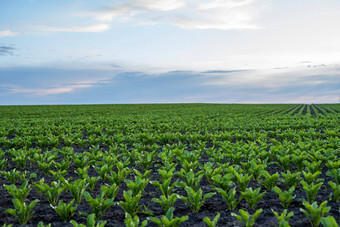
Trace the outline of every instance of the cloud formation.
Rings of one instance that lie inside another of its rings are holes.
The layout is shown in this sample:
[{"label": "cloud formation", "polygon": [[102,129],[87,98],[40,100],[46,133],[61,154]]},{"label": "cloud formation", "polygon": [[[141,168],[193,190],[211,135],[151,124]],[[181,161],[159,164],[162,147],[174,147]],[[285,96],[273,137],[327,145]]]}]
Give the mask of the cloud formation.
[{"label": "cloud formation", "polygon": [[[205,72],[181,71],[174,71],[153,74],[126,70],[101,70],[95,69],[91,71],[87,70],[44,68],[0,69],[0,88],[1,104],[40,104],[113,103],[145,103],[176,102],[180,103],[187,102],[230,103],[314,103],[318,102],[327,103],[337,103],[340,86],[340,67],[335,65],[317,68],[268,70],[250,70],[228,71],[216,70]],[[22,76],[22,72],[26,72],[25,77]]]},{"label": "cloud formation", "polygon": [[15,50],[15,48],[10,46],[0,46],[0,56],[11,55],[12,55],[14,50]]},{"label": "cloud formation", "polygon": [[10,92],[15,93],[23,93],[35,96],[41,96],[56,95],[65,93],[69,93],[79,89],[89,88],[91,87],[98,86],[109,83],[112,83],[112,78],[108,78],[92,79],[90,78],[86,80],[72,80],[72,77],[70,83],[61,83],[64,81],[60,81],[52,87],[48,86],[40,86],[39,88],[19,87],[14,86],[11,90],[10,88]]},{"label": "cloud formation", "polygon": [[18,67],[14,68],[8,67],[0,67],[0,91],[1,89],[0,96],[1,96],[2,91],[12,95],[20,95],[23,97],[30,97],[34,98],[45,97],[56,97],[60,95],[81,91],[92,87],[101,86],[105,84],[112,83],[112,79],[114,74],[113,71],[107,72],[107,70],[93,69],[78,69],[47,67]]},{"label": "cloud formation", "polygon": [[96,86],[110,82],[113,82],[110,80],[100,80],[99,80],[77,81],[70,84],[61,84],[54,86],[56,87],[43,88],[45,87],[37,88],[20,88],[12,87],[12,88],[8,90],[12,93],[21,93],[28,94],[34,96],[40,96],[55,95],[72,92],[78,89],[82,89],[91,87]]},{"label": "cloud formation", "polygon": [[203,83],[206,85],[219,86],[240,85],[247,87],[249,86],[266,88],[269,89],[278,89],[283,87],[304,86],[310,86],[326,84],[340,84],[340,68],[332,65],[329,66],[323,65],[319,68],[289,68],[275,69],[253,70],[245,70],[223,71],[215,71],[215,73],[211,73],[211,71],[204,72],[204,73],[208,79]]},{"label": "cloud formation", "polygon": [[[328,65],[326,66],[311,68],[306,67],[302,68],[290,68],[263,70],[243,70],[232,72],[223,72],[209,73],[203,72],[205,78],[201,80],[201,86],[215,87],[216,92],[222,89],[226,91],[219,94],[220,97],[226,96],[226,93],[231,93],[238,98],[236,102],[249,103],[336,103],[338,100],[338,94],[340,91],[340,68],[336,65]],[[217,96],[214,100],[218,100]]]},{"label": "cloud formation", "polygon": [[27,89],[17,88],[11,89],[11,92],[14,93],[24,93],[36,96],[43,96],[57,94],[67,93],[72,91],[78,88],[83,88],[90,87],[87,85],[79,85],[77,86],[73,85],[75,86],[70,86],[54,88],[40,89]]},{"label": "cloud formation", "polygon": [[96,24],[98,25],[88,26],[79,27],[81,26],[60,27],[42,26],[37,26],[35,27],[41,31],[50,32],[90,32],[103,32],[109,29],[109,25],[105,24]]},{"label": "cloud formation", "polygon": [[175,10],[180,8],[185,7],[188,1],[186,0],[161,0],[157,1],[147,0],[133,0],[131,1],[125,1],[125,3],[105,7],[99,11],[89,12],[89,14],[94,16],[97,20],[106,21],[121,20],[125,21],[134,18],[136,15],[154,11],[163,11],[163,12]]},{"label": "cloud formation", "polygon": [[259,27],[253,23],[256,12],[252,6],[253,0],[226,0],[204,1],[176,0],[160,0],[156,1],[148,0],[131,0],[124,3],[116,4],[94,12],[88,13],[96,18],[95,19],[102,21],[132,21],[137,22],[140,24],[168,24],[177,26],[181,28],[194,29],[214,29],[221,30],[238,29],[242,30],[247,29],[257,29]]},{"label": "cloud formation", "polygon": [[3,37],[9,37],[17,35],[18,33],[10,31],[11,30],[3,30],[5,31],[0,31],[0,38]]}]

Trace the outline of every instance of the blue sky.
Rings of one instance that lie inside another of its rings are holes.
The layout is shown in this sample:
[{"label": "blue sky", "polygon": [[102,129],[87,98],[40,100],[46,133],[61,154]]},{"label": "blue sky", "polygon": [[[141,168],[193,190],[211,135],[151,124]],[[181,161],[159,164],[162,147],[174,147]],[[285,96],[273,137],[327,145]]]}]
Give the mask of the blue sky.
[{"label": "blue sky", "polygon": [[340,91],[340,1],[330,0],[194,0],[123,0],[107,1],[61,0],[57,1],[37,0],[0,0],[0,105],[23,104],[71,104],[94,103],[144,103],[201,102],[224,103],[285,103],[338,102]]}]

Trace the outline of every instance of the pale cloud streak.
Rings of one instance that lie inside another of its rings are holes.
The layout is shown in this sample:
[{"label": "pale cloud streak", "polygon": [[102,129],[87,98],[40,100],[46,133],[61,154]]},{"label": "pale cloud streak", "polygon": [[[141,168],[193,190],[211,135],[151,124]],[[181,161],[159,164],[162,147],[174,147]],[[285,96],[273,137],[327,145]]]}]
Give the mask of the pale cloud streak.
[{"label": "pale cloud streak", "polygon": [[5,31],[0,31],[0,38],[3,37],[10,37],[15,36],[19,33],[8,30],[3,30]]},{"label": "pale cloud streak", "polygon": [[187,4],[188,0],[161,0],[157,1],[151,0],[135,0],[130,3],[131,5],[137,8],[152,10],[159,11],[170,11],[182,8],[183,7]]},{"label": "pale cloud streak", "polygon": [[229,0],[216,0],[212,1],[204,3],[199,3],[197,8],[200,10],[214,9],[218,8],[229,9],[233,8],[250,4],[254,2],[254,0],[245,0],[241,1]]},{"label": "pale cloud streak", "polygon": [[38,31],[49,32],[91,32],[103,32],[108,30],[109,29],[109,25],[105,24],[96,24],[98,25],[86,26],[79,26],[61,27],[42,26],[36,26],[36,29],[40,30]]},{"label": "pale cloud streak", "polygon": [[105,78],[106,79],[100,78],[102,79],[90,80],[78,81],[66,84],[61,84],[53,87],[47,88],[28,88],[12,87],[9,85],[7,86],[11,88],[8,90],[12,93],[19,93],[26,94],[34,96],[41,96],[56,95],[73,92],[76,90],[92,87],[97,86],[102,84],[111,83],[113,79],[109,79]]},{"label": "pale cloud streak", "polygon": [[111,27],[107,24],[95,24],[97,25],[85,26],[59,26],[61,27],[55,26],[46,26],[34,25],[24,26],[26,27],[26,31],[21,33],[15,32],[9,31],[11,30],[0,31],[0,38],[3,37],[11,37],[24,34],[38,34],[48,32],[65,32],[86,33],[98,33],[107,31]]},{"label": "pale cloud streak", "polygon": [[296,98],[293,98],[285,102],[290,103],[337,103],[338,101],[338,94],[334,94],[332,95],[314,96],[312,95],[300,96]]},{"label": "pale cloud streak", "polygon": [[85,14],[93,16],[98,20],[103,21],[111,21],[115,20],[126,21],[132,19],[139,14],[147,13],[154,11],[170,11],[182,8],[187,4],[187,0],[161,0],[157,1],[149,0],[134,0],[128,2],[107,7],[101,10],[92,12],[85,13]]},{"label": "pale cloud streak", "polygon": [[181,28],[190,29],[208,29],[227,30],[234,29],[238,30],[253,29],[260,28],[253,23],[256,16],[256,11],[252,6],[253,0],[246,0],[242,1],[232,0],[227,0],[223,1],[219,0],[204,2],[198,1],[196,2],[188,0],[161,0],[157,1],[145,0],[132,0],[122,4],[110,6],[98,11],[88,13],[98,20],[103,21],[132,21],[140,25],[146,25],[165,24],[174,25]]},{"label": "pale cloud streak", "polygon": [[209,29],[225,30],[234,29],[238,30],[253,29],[258,29],[259,26],[252,24],[255,16],[254,9],[248,7],[255,1],[251,0],[238,1],[232,0],[217,0],[215,1],[201,3],[197,4],[195,8],[191,12],[192,16],[173,17],[173,23],[182,28]]},{"label": "pale cloud streak", "polygon": [[78,88],[83,88],[90,87],[90,85],[74,85],[70,86],[57,88],[39,89],[19,89],[21,88],[16,89],[12,89],[11,92],[16,93],[24,93],[37,96],[42,96],[59,94],[71,92]]},{"label": "pale cloud streak", "polygon": [[340,83],[340,70],[339,66],[335,65],[328,66],[323,66],[311,68],[296,68],[274,69],[253,70],[234,72],[230,72],[226,73],[222,72],[210,73],[204,73],[207,80],[203,81],[203,85],[214,86],[231,86],[260,87],[268,89],[272,89],[274,91],[283,87],[302,86],[315,86],[325,84],[335,84]]}]

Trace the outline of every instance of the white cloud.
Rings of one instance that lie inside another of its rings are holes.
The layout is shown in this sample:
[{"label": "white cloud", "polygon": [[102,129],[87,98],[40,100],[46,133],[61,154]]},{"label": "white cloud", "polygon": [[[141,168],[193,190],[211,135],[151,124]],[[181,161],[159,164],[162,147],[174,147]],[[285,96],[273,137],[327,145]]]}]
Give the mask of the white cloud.
[{"label": "white cloud", "polygon": [[79,85],[77,86],[72,86],[56,88],[42,89],[12,89],[11,91],[14,93],[27,93],[32,95],[43,96],[57,94],[67,93],[72,91],[77,88],[85,88],[90,86],[88,85]]},{"label": "white cloud", "polygon": [[72,82],[74,83],[56,85],[55,87],[51,88],[25,88],[13,87],[13,88],[9,90],[13,93],[22,93],[31,95],[36,96],[41,96],[54,95],[72,92],[78,89],[82,89],[91,87],[112,82],[112,80],[108,80],[107,78],[100,78],[102,79],[91,80]]},{"label": "white cloud", "polygon": [[287,100],[285,101],[288,103],[337,103],[338,101],[338,95],[336,94],[332,95],[314,96],[313,95],[301,96]]},{"label": "white cloud", "polygon": [[254,0],[235,1],[236,0],[217,0],[213,1],[204,3],[199,3],[197,8],[200,10],[214,9],[218,8],[229,9],[241,6],[250,4],[254,2]]},{"label": "white cloud", "polygon": [[225,11],[218,9],[214,10],[214,12],[205,12],[207,11],[200,12],[195,12],[195,15],[190,17],[176,17],[172,18],[172,23],[182,28],[195,29],[210,29],[225,30],[236,29],[240,30],[251,29],[258,29],[259,27],[251,23],[252,17],[246,12],[235,10],[231,10],[227,14]]},{"label": "white cloud", "polygon": [[17,32],[13,32],[9,30],[3,30],[5,31],[0,31],[0,38],[3,37],[9,37],[14,36],[18,34]]},{"label": "white cloud", "polygon": [[187,4],[187,1],[183,0],[160,0],[156,1],[152,0],[134,0],[136,1],[132,2],[132,6],[143,8],[151,10],[162,11],[170,11],[182,8],[183,7]]},{"label": "white cloud", "polygon": [[108,7],[101,11],[86,13],[93,16],[98,20],[103,21],[111,21],[115,19],[119,19],[121,21],[125,21],[133,18],[139,14],[146,13],[149,11],[170,11],[182,8],[186,5],[186,0],[160,0],[156,1],[152,0],[133,0],[135,1],[128,2],[124,4],[121,4]]},{"label": "white cloud", "polygon": [[139,10],[133,9],[132,8],[128,6],[122,5],[123,6],[108,8],[99,12],[95,12],[85,13],[88,14],[91,16],[94,16],[96,20],[103,21],[111,21],[114,19],[118,18],[123,21],[128,20],[132,18],[137,14],[139,13]]},{"label": "white cloud", "polygon": [[55,27],[45,26],[41,26],[35,27],[41,31],[54,32],[103,32],[109,29],[109,25],[105,24],[99,24],[97,25],[80,27],[76,26],[72,27]]},{"label": "white cloud", "polygon": [[208,80],[202,84],[204,85],[223,86],[228,86],[232,85],[236,86],[259,87],[270,89],[274,91],[283,87],[300,86],[315,86],[324,84],[339,83],[338,75],[340,74],[339,67],[331,65],[330,66],[317,68],[298,68],[276,69],[253,70],[236,72],[224,73],[211,73],[205,74]]},{"label": "white cloud", "polygon": [[235,0],[219,0],[204,2],[200,1],[180,0],[160,0],[156,1],[150,0],[134,0],[123,4],[110,6],[103,10],[89,13],[91,15],[95,17],[95,19],[105,21],[133,21],[141,25],[168,24],[174,25],[181,28],[194,29],[215,29],[219,30],[240,29],[255,29],[259,27],[253,23],[256,14],[254,8],[250,7],[254,0],[245,0],[241,1]]}]

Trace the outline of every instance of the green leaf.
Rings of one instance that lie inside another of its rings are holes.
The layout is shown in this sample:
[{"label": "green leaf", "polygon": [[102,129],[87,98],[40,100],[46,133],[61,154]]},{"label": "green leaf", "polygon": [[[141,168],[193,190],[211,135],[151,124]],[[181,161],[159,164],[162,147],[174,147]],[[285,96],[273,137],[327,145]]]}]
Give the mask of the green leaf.
[{"label": "green leaf", "polygon": [[218,220],[220,217],[220,213],[218,213],[215,217],[213,221],[211,221],[209,217],[206,217],[205,216],[204,221],[207,225],[209,227],[216,227],[217,225]]},{"label": "green leaf", "polygon": [[338,227],[338,225],[334,217],[332,216],[329,216],[321,218],[321,224],[325,227]]},{"label": "green leaf", "polygon": [[263,210],[262,209],[258,209],[254,214],[252,217],[253,220],[255,220],[259,217]]},{"label": "green leaf", "polygon": [[5,212],[10,214],[14,216],[15,218],[16,216],[16,210],[12,209],[6,209]]},{"label": "green leaf", "polygon": [[162,227],[162,222],[159,218],[153,217],[148,217],[147,219],[150,221],[154,222],[156,224],[161,227]]}]

